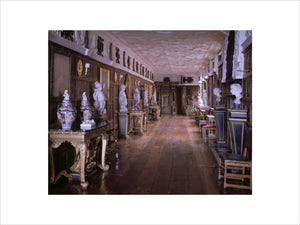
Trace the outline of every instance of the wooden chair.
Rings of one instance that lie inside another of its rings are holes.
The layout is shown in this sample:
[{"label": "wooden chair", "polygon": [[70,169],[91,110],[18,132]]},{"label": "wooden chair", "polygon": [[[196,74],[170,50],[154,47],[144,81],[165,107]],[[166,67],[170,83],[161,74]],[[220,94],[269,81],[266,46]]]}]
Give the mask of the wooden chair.
[{"label": "wooden chair", "polygon": [[[251,190],[252,188],[252,162],[248,161],[229,160],[225,160],[224,177],[224,188],[230,187]],[[236,181],[241,181],[237,184]],[[236,171],[240,171],[241,172],[236,172]]]},{"label": "wooden chair", "polygon": [[218,159],[219,167],[219,172],[218,177],[220,180],[223,176],[224,178],[224,188],[231,187],[251,190],[252,188],[252,162],[248,160],[247,153],[248,155],[247,148],[243,148],[245,149],[241,155],[225,152],[221,152],[217,155],[219,155],[219,161]]},{"label": "wooden chair", "polygon": [[216,132],[215,117],[212,115],[207,115],[207,125],[204,125],[202,128],[202,139],[203,137],[205,144],[207,141],[208,140],[215,140],[217,139]]}]

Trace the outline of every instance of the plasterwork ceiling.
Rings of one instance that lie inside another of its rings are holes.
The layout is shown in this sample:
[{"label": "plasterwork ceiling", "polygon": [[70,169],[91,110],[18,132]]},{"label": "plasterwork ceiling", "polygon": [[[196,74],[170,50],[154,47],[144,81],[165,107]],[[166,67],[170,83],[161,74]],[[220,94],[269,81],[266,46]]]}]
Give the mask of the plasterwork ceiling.
[{"label": "plasterwork ceiling", "polygon": [[175,75],[193,75],[197,74],[208,65],[210,60],[221,51],[226,33],[226,31],[108,31],[123,41],[135,52],[151,65],[154,69],[154,74]]}]

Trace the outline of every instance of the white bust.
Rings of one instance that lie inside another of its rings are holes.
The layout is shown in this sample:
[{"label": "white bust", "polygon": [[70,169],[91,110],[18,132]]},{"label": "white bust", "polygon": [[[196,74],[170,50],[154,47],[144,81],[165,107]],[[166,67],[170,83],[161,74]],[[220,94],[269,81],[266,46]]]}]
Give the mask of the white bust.
[{"label": "white bust", "polygon": [[127,99],[125,91],[125,87],[126,89],[125,85],[122,84],[120,88],[119,97],[120,112],[124,112],[127,111]]},{"label": "white bust", "polygon": [[97,81],[95,83],[95,87],[93,97],[95,101],[94,106],[99,114],[100,115],[106,115],[106,111],[105,106],[106,105],[105,101],[105,97],[102,90],[104,88],[102,84]]},{"label": "white bust", "polygon": [[231,94],[235,95],[235,99],[234,102],[237,106],[238,105],[240,104],[240,100],[243,96],[242,95],[242,88],[240,84],[232,84],[230,87]]},{"label": "white bust", "polygon": [[146,89],[144,93],[144,106],[147,107],[149,105],[148,100],[148,90]]},{"label": "white bust", "polygon": [[213,89],[213,92],[216,97],[216,101],[215,99],[216,104],[220,104],[221,94],[221,90],[220,89],[216,87],[216,88]]}]

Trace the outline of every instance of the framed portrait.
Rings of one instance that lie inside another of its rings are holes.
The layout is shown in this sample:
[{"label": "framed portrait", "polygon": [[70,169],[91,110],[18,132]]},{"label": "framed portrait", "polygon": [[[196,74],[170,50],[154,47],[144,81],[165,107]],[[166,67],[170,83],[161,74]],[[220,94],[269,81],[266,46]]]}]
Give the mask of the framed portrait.
[{"label": "framed portrait", "polygon": [[105,98],[105,100],[108,100],[109,98],[110,82],[109,83],[110,79],[110,71],[106,69],[102,68],[100,68],[100,77],[99,81],[102,85],[103,83],[103,91]]}]

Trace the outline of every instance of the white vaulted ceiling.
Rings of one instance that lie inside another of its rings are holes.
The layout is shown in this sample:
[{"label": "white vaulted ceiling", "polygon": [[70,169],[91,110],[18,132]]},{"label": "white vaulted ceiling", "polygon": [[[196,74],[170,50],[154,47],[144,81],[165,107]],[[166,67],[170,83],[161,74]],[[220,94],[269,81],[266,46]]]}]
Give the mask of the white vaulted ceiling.
[{"label": "white vaulted ceiling", "polygon": [[142,57],[145,61],[151,65],[154,70],[153,73],[158,74],[171,75],[192,75],[199,74],[200,70],[205,68],[211,59],[213,59],[215,54],[219,53],[222,49],[226,32],[224,31],[108,31],[123,41],[135,52]]}]

